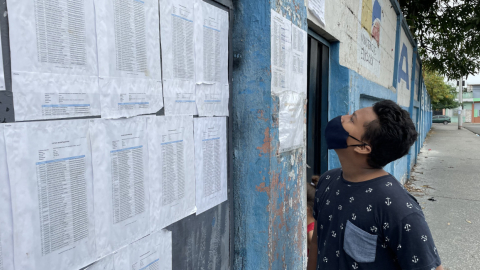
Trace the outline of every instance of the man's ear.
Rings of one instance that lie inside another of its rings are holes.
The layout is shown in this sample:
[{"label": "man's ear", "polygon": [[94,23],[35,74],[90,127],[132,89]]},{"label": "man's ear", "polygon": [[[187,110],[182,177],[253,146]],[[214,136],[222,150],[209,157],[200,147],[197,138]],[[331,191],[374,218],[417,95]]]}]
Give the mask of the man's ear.
[{"label": "man's ear", "polygon": [[367,155],[371,153],[372,150],[370,145],[366,145],[364,146],[356,146],[354,149],[355,152],[359,154]]}]

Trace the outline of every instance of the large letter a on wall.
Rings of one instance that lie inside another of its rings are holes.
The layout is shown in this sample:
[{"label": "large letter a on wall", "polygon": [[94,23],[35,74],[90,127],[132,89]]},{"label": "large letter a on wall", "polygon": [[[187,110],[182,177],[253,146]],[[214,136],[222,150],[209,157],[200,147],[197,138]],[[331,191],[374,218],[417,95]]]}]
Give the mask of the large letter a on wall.
[{"label": "large letter a on wall", "polygon": [[[403,78],[404,82],[405,80],[406,88],[409,89],[409,85],[408,80],[409,76],[408,75],[408,66],[409,68],[408,61],[408,57],[407,48],[405,44],[403,44],[401,52],[400,59],[398,66],[398,72],[397,79],[399,84]],[[403,69],[403,64],[405,60],[406,67],[404,71]]]}]

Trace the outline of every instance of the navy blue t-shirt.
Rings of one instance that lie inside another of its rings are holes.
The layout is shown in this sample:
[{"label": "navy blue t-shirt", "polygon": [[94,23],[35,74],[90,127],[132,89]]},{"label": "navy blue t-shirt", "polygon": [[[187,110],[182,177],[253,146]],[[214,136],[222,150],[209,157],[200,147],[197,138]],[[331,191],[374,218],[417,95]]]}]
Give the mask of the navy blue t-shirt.
[{"label": "navy blue t-shirt", "polygon": [[317,269],[326,270],[377,270],[381,269],[426,270],[433,270],[441,264],[440,259],[431,234],[420,206],[414,197],[408,193],[392,175],[388,175],[358,183],[349,182],[345,180],[341,169],[334,169],[322,175],[317,188],[313,214],[317,222],[318,249],[317,260]]}]

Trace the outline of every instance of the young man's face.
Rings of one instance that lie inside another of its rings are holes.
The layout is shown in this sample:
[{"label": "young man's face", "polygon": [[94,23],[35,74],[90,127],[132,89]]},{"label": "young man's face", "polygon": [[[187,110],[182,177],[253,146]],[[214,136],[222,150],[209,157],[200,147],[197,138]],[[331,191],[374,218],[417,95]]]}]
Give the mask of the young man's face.
[{"label": "young man's face", "polygon": [[[357,110],[353,114],[349,115],[345,115],[341,117],[342,126],[350,135],[360,140],[361,140],[365,132],[365,126],[372,121],[377,119],[377,115],[374,112],[372,107],[368,107]],[[361,143],[357,141],[350,137],[347,137],[347,145],[356,145]],[[340,149],[338,150],[353,151],[355,147],[349,147],[345,149]],[[344,151],[336,151],[338,152],[342,152]]]}]

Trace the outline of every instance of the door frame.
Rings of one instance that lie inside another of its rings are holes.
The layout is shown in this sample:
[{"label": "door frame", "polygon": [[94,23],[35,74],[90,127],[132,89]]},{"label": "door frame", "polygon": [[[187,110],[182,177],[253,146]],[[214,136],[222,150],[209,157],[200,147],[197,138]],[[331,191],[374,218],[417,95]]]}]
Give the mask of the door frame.
[{"label": "door frame", "polygon": [[[319,163],[319,167],[316,172],[320,175],[328,170],[328,152],[325,140],[324,139],[324,131],[329,118],[329,104],[330,82],[330,72],[331,68],[330,53],[330,43],[325,39],[309,28],[308,31],[308,37],[318,42],[319,45],[324,45],[315,49],[317,56],[314,63],[318,67],[328,66],[326,70],[322,68],[313,70],[311,68],[311,41],[309,38],[308,51],[308,85],[310,89],[311,82],[315,82],[315,91],[307,90],[307,130],[320,130],[320,145],[314,143],[313,132],[307,132],[307,143],[307,164],[313,160],[314,164],[310,164],[309,168],[307,168],[307,182],[310,182],[313,174],[313,170]],[[313,118],[309,116],[309,112],[315,112],[315,116]],[[315,110],[320,104],[320,114]],[[320,128],[319,128],[313,124],[320,122]],[[312,77],[312,72],[315,73],[315,78]],[[320,115],[320,119],[315,118]],[[321,162],[317,162],[319,158]],[[322,50],[321,53],[318,49]]]}]

